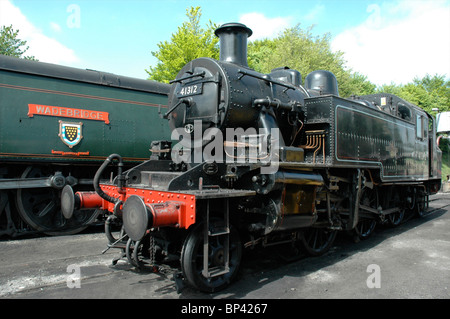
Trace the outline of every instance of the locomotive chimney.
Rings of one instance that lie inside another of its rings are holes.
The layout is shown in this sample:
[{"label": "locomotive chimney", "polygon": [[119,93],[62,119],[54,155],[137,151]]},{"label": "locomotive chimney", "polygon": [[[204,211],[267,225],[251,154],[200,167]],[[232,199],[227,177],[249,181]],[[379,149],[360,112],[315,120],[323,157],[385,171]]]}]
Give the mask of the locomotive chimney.
[{"label": "locomotive chimney", "polygon": [[247,27],[243,24],[239,23],[226,23],[221,26],[215,30],[215,35],[219,37],[220,41],[220,61],[233,63],[241,65],[247,67],[247,38],[252,35],[252,30]]}]

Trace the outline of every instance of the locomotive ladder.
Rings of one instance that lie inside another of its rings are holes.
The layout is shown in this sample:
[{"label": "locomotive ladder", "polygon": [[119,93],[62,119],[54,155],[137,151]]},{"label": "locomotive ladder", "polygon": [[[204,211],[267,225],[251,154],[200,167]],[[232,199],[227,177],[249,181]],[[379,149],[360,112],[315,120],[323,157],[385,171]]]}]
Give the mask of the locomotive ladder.
[{"label": "locomotive ladder", "polygon": [[[211,230],[210,225],[210,201],[208,198],[207,202],[206,221],[204,229],[203,261],[203,266],[202,275],[206,278],[210,278],[219,276],[228,273],[230,269],[229,266],[230,238],[229,210],[229,200],[230,199],[226,198],[226,207],[224,213],[224,224],[219,227],[214,226]],[[222,265],[216,265],[210,268],[209,251],[209,243],[210,239],[214,238],[218,238],[218,236],[223,236],[223,261]]]}]

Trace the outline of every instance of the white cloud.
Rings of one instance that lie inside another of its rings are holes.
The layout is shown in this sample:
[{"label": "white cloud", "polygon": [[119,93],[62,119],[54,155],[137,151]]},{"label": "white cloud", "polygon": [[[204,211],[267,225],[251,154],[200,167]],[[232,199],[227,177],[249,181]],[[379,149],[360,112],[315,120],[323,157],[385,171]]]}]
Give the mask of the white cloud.
[{"label": "white cloud", "polygon": [[[27,41],[29,49],[24,55],[35,56],[39,61],[59,64],[71,64],[80,61],[73,50],[65,46],[56,40],[47,36],[40,30],[33,25],[21,11],[8,0],[0,0],[0,26],[7,26],[12,25],[14,30],[19,30],[19,39]],[[56,24],[52,24],[52,28],[56,31],[61,27]]]},{"label": "white cloud", "polygon": [[251,40],[254,40],[266,38],[272,38],[278,35],[282,31],[290,26],[290,23],[292,19],[291,17],[281,17],[269,18],[260,13],[256,12],[247,13],[240,16],[239,22],[244,24],[248,27],[253,30],[253,35],[251,36]]},{"label": "white cloud", "polygon": [[367,8],[367,12],[371,14],[361,25],[347,30],[337,35],[332,42],[332,49],[344,52],[348,67],[367,76],[369,80],[379,85],[393,82],[397,84],[405,84],[412,81],[414,77],[422,77],[427,74],[445,74],[450,77],[450,6],[448,1],[412,1],[385,2],[380,5],[371,4]]}]

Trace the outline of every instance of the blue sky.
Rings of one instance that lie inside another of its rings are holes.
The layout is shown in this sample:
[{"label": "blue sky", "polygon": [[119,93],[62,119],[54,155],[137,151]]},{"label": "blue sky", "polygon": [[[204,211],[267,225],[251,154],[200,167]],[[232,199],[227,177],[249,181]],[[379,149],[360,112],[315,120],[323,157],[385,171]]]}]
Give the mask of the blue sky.
[{"label": "blue sky", "polygon": [[421,77],[428,73],[450,75],[450,0],[275,0],[271,1],[257,0],[212,0],[206,1],[165,0],[0,0],[0,25],[13,24],[14,28],[20,30],[19,37],[27,41],[30,48],[27,54],[34,55],[41,61],[88,69],[93,69],[140,78],[148,78],[144,70],[157,62],[150,52],[158,50],[157,43],[168,40],[186,18],[186,8],[199,5],[202,9],[202,22],[205,26],[209,20],[216,23],[241,22],[252,28],[254,33],[250,40],[266,37],[272,38],[284,29],[300,23],[303,28],[314,25],[313,32],[318,35],[330,32],[332,49],[344,51],[348,67],[365,75],[372,81],[379,85],[393,82],[406,84],[416,76]]}]

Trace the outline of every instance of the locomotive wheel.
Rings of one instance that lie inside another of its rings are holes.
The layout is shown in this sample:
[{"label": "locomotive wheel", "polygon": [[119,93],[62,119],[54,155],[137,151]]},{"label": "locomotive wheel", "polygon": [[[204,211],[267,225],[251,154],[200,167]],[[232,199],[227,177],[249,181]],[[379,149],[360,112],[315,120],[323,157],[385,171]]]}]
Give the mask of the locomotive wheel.
[{"label": "locomotive wheel", "polygon": [[393,197],[391,201],[391,207],[399,207],[399,211],[392,213],[387,216],[387,220],[388,220],[390,226],[395,227],[399,225],[400,225],[404,218],[405,214],[405,209],[406,208],[402,207],[402,202],[400,192],[396,192]]},{"label": "locomotive wheel", "polygon": [[416,204],[415,211],[419,217],[423,217],[426,215],[426,211],[425,198],[424,196],[418,196],[418,198],[416,200]]},{"label": "locomotive wheel", "polygon": [[[204,292],[213,292],[225,288],[237,275],[241,260],[242,254],[242,245],[237,231],[232,227],[230,227],[229,242],[229,272],[225,274],[211,278],[207,278],[202,274],[203,268],[204,223],[201,223],[194,227],[187,237],[183,245],[181,256],[181,267],[184,277],[194,288]],[[222,265],[224,256],[224,236],[209,237],[209,246],[208,248],[209,254],[208,258],[209,262],[209,268]]]},{"label": "locomotive wheel", "polygon": [[[27,224],[36,230],[51,235],[68,235],[75,234],[87,228],[90,222],[96,218],[96,214],[92,211],[77,211],[72,218],[68,220],[64,218],[60,208],[60,201],[58,191],[52,188],[23,188],[16,191],[16,204],[19,215]],[[24,170],[21,179],[32,178],[46,177],[50,175],[45,173],[42,168],[30,166]]]},{"label": "locomotive wheel", "polygon": [[[369,238],[372,233],[373,233],[376,226],[377,222],[375,218],[367,217],[362,217],[359,221],[354,230],[358,238],[362,240]],[[376,190],[365,187],[362,191],[361,199],[360,201],[361,205],[362,205],[377,209],[378,205],[378,194]]]},{"label": "locomotive wheel", "polygon": [[363,240],[369,238],[372,233],[373,233],[376,226],[377,222],[375,219],[365,218],[360,220],[355,228],[355,232],[359,239]]},{"label": "locomotive wheel", "polygon": [[402,207],[399,212],[392,213],[388,215],[389,224],[394,227],[400,225],[403,220],[405,213],[405,211]]},{"label": "locomotive wheel", "polygon": [[300,241],[306,253],[312,256],[318,256],[322,255],[328,251],[331,247],[336,237],[337,231],[335,230],[330,230],[326,228],[310,227],[302,232],[301,240]]}]

